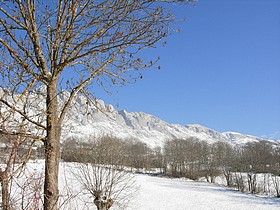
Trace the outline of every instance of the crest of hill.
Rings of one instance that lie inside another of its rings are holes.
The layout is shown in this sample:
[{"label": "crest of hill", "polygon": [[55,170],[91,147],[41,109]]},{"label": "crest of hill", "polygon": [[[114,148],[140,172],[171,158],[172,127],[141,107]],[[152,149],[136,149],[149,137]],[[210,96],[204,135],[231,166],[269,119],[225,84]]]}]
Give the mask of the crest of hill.
[{"label": "crest of hill", "polygon": [[235,146],[238,145],[242,145],[248,142],[252,142],[268,140],[267,139],[245,134],[234,132],[224,132],[222,133],[198,124],[192,124],[184,126],[177,124],[171,124],[160,119],[150,114],[142,112],[128,112],[124,110],[117,111],[112,105],[107,105],[101,100],[96,100],[95,104],[88,104],[86,98],[81,95],[78,95],[75,100],[68,114],[68,118],[65,122],[63,139],[72,138],[81,139],[88,139],[94,136],[98,136],[109,135],[123,139],[131,138],[138,139],[142,141],[151,147],[162,146],[166,140],[177,138],[185,139],[191,137],[211,143],[221,141],[230,143]]}]

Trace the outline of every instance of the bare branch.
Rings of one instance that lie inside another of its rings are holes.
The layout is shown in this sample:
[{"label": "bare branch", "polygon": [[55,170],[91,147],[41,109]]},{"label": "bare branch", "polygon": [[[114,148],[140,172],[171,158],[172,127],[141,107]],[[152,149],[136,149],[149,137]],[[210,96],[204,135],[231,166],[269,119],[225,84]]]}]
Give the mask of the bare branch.
[{"label": "bare branch", "polygon": [[16,107],[12,105],[7,101],[3,99],[0,99],[0,103],[1,102],[11,109],[12,110],[21,115],[25,119],[35,125],[41,128],[46,129],[46,126],[43,125],[33,120],[26,114],[21,110],[16,108]]}]

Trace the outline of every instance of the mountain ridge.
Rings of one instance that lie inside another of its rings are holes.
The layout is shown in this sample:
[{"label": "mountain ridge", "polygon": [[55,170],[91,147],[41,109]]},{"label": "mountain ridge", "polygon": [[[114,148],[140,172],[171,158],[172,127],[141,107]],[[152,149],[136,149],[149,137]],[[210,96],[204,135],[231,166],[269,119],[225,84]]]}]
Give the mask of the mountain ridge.
[{"label": "mountain ridge", "polygon": [[[88,139],[94,136],[110,135],[121,139],[134,138],[144,142],[150,147],[163,146],[164,142],[169,139],[180,138],[186,138],[193,137],[211,143],[217,142],[218,141],[231,143],[233,145],[241,145],[250,142],[267,140],[265,141],[277,142],[275,141],[255,136],[236,132],[219,132],[213,129],[197,124],[182,125],[178,124],[172,124],[162,120],[153,115],[142,112],[128,112],[125,110],[116,110],[111,104],[106,104],[101,100],[97,100],[95,105],[86,103],[86,99],[82,96],[78,94],[69,112],[69,117],[66,123],[66,127],[69,126],[70,130],[65,129],[64,132],[63,139],[72,138],[82,139],[84,138]],[[85,109],[87,113],[85,115]]]},{"label": "mountain ridge", "polygon": [[[78,94],[75,97],[71,106],[66,115],[62,128],[61,142],[67,141],[69,138],[81,141],[90,141],[93,137],[97,137],[107,135],[123,139],[138,139],[151,147],[162,147],[166,140],[177,138],[184,139],[192,137],[211,143],[218,142],[218,141],[231,143],[233,145],[241,145],[250,142],[267,140],[280,145],[280,141],[263,138],[235,132],[219,132],[213,129],[197,124],[182,125],[178,124],[172,124],[162,120],[156,116],[142,112],[128,112],[125,110],[116,110],[111,104],[106,104],[101,100],[95,100],[91,101],[82,95]],[[30,117],[30,119],[39,120],[43,125],[45,122],[45,88],[39,88],[29,93],[24,101],[29,101],[27,113]],[[60,109],[62,108],[68,98],[70,93],[66,91],[60,91],[58,100]],[[28,130],[30,133],[35,132],[35,133],[40,132],[43,136],[45,131],[43,130],[38,131],[36,127],[30,123]],[[0,88],[0,96],[10,100],[9,96],[5,96],[3,91]],[[11,120],[9,127],[13,126],[14,123]],[[24,105],[18,102],[18,106],[22,106]],[[18,96],[14,96],[15,100]]]}]

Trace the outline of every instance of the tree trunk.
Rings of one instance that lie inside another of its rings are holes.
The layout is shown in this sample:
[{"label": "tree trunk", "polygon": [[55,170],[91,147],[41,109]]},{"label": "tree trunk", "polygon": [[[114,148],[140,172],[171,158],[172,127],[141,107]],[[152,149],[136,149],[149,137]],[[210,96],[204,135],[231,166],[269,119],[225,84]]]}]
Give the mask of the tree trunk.
[{"label": "tree trunk", "polygon": [[2,196],[2,209],[5,210],[11,210],[10,201],[9,185],[9,179],[8,181],[7,177],[3,177],[2,181],[1,179]]},{"label": "tree trunk", "polygon": [[108,199],[103,196],[103,199],[101,196],[97,196],[94,200],[94,204],[95,204],[98,210],[109,210],[113,204],[113,200],[112,199]]},{"label": "tree trunk", "polygon": [[228,187],[232,187],[232,174],[230,170],[224,169],[222,170],[224,175],[226,179],[227,185]]},{"label": "tree trunk", "polygon": [[44,210],[57,210],[58,196],[58,175],[59,169],[60,147],[60,142],[61,126],[58,122],[58,117],[57,88],[57,81],[56,81],[47,86],[47,97],[46,101],[47,111],[47,136],[44,144],[45,148],[45,171],[44,194]]}]

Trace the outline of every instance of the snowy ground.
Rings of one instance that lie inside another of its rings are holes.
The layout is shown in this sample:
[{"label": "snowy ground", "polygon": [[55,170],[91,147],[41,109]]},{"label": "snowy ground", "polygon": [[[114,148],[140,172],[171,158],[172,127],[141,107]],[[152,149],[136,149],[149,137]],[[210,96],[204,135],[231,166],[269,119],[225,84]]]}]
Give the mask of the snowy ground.
[{"label": "snowy ground", "polygon": [[[137,198],[138,202],[136,210],[236,210],[267,210],[280,209],[280,199],[255,196],[248,194],[244,194],[238,191],[230,190],[211,184],[207,183],[163,178],[153,177],[145,175],[137,175],[137,181],[140,185],[140,192]],[[129,210],[135,209],[134,207]]]},{"label": "snowy ground", "polygon": [[[155,177],[146,175],[136,174],[136,182],[139,187],[139,192],[135,195],[134,204],[127,210],[272,210],[280,209],[280,199],[272,197],[265,197],[246,194],[240,192],[204,182],[198,182],[180,179],[174,179]],[[60,168],[60,192],[62,198],[68,199],[60,209],[63,210],[86,210],[93,209],[92,199],[82,192],[81,187],[71,174],[71,172],[74,168],[72,164],[66,163],[61,163]],[[33,170],[36,170],[37,176],[43,169],[42,161],[37,163],[29,164],[29,174],[22,176],[22,181],[17,182],[22,184],[28,180],[30,181],[24,185],[30,187],[31,197],[27,202],[30,207],[35,205],[32,196],[32,191],[34,183],[30,182],[34,177]],[[18,195],[24,195],[18,190],[14,189],[14,198],[19,198]],[[27,199],[27,188],[24,194]],[[42,203],[42,196],[39,206],[41,207]],[[116,208],[111,209],[115,210]]]}]

